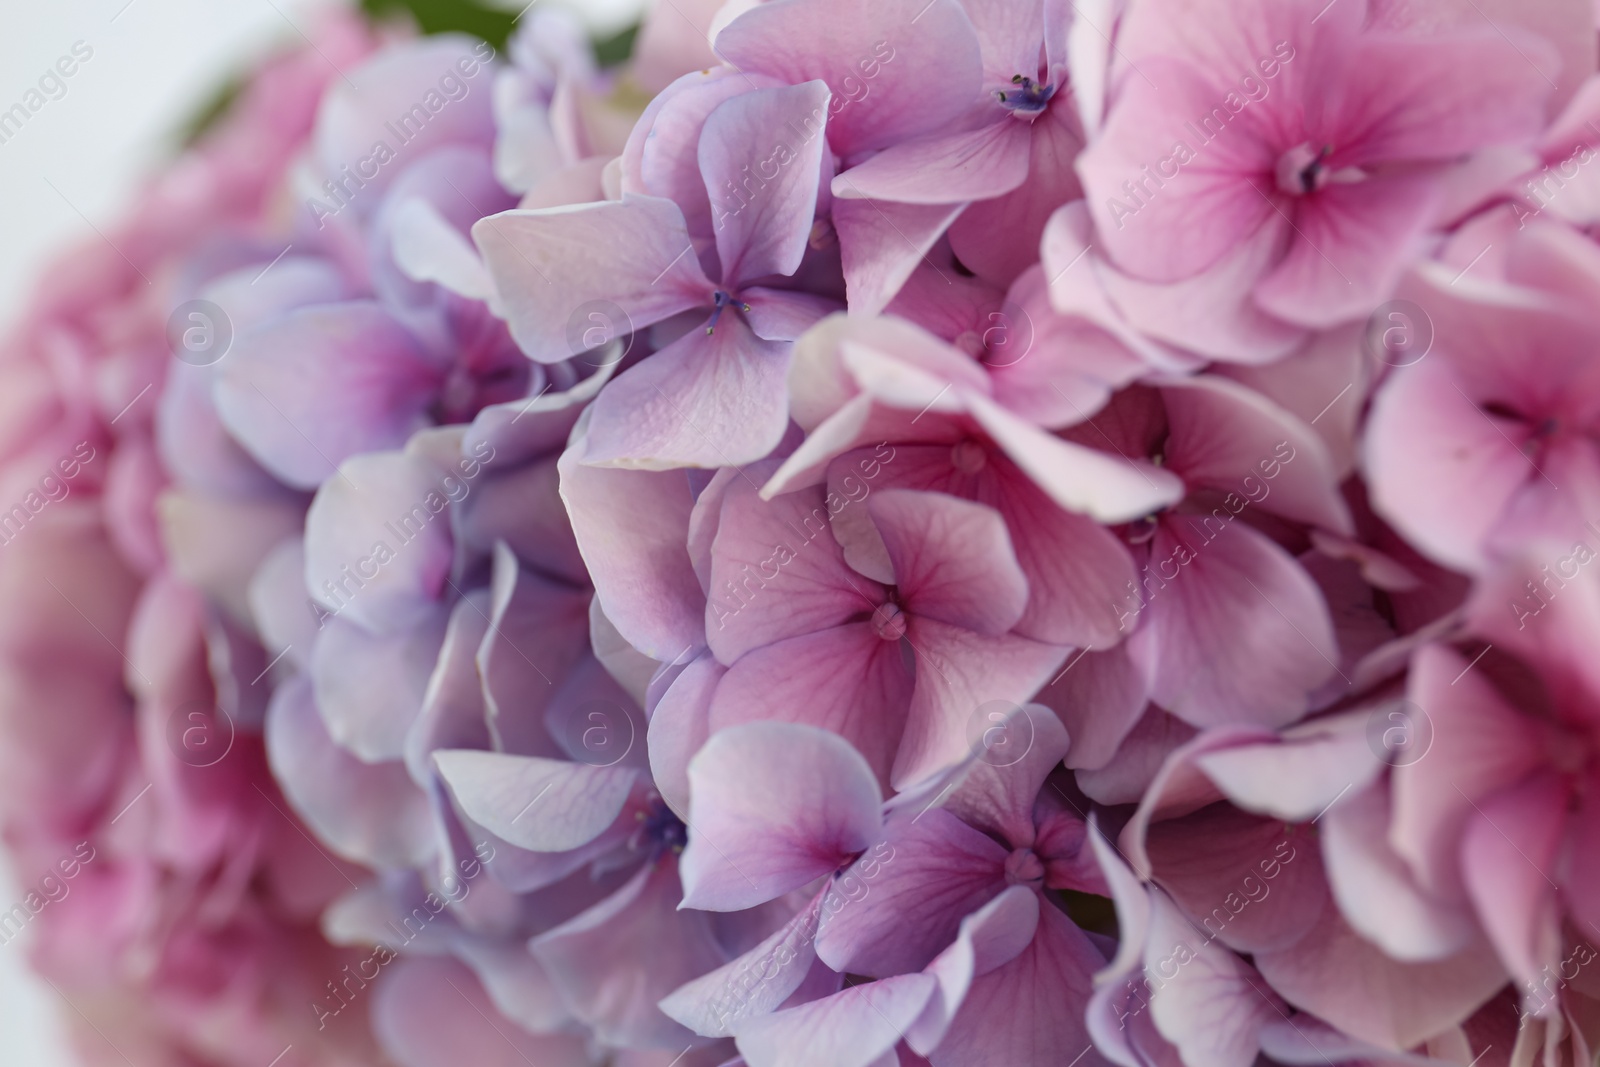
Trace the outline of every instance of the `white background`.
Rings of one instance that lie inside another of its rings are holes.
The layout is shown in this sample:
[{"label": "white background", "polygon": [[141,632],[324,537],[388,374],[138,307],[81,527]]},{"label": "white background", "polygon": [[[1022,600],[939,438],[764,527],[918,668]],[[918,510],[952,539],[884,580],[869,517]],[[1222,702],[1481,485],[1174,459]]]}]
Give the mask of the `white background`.
[{"label": "white background", "polygon": [[[93,56],[67,83],[68,91],[35,113],[19,134],[0,146],[0,331],[5,331],[23,310],[42,260],[53,250],[107,228],[128,205],[138,178],[169,156],[185,123],[249,58],[301,40],[295,27],[311,28],[310,14],[335,0],[13,0],[0,0],[0,110],[11,107],[78,40],[93,48]],[[74,1067],[61,1038],[61,1010],[51,990],[27,971],[24,938],[0,946],[0,1064],[17,1067]],[[568,0],[599,31],[614,28],[638,0]],[[21,895],[0,857],[0,911]],[[507,0],[499,5],[517,11],[522,5]]]}]

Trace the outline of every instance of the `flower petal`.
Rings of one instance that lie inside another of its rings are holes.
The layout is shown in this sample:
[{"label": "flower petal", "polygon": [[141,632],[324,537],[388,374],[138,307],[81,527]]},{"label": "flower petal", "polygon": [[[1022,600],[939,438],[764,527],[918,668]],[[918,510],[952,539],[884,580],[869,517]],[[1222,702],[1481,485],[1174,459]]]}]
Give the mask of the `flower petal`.
[{"label": "flower petal", "polygon": [[762,722],[732,727],[715,733],[689,765],[690,799],[690,839],[681,860],[685,907],[729,912],[755,906],[838,870],[880,837],[882,796],[870,767],[859,753],[839,736],[818,728],[789,723]]}]

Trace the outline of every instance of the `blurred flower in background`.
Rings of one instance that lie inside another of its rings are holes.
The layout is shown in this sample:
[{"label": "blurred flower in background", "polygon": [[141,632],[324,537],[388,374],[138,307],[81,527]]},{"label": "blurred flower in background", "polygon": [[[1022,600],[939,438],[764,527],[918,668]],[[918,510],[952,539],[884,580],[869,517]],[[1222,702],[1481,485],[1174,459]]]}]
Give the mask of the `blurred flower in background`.
[{"label": "blurred flower in background", "polygon": [[[39,182],[94,233],[33,275],[0,354],[0,816],[14,882],[0,928],[60,1003],[75,1062],[153,1067],[980,1067],[1591,1063],[1599,1036],[1596,697],[1600,233],[1595,12],[1588,5],[1294,0],[665,0],[642,9],[389,0],[289,12],[266,0],[281,26],[194,115],[114,224],[96,224],[47,173]],[[44,132],[118,62],[113,40],[72,39],[0,114],[0,152],[49,149]]]}]

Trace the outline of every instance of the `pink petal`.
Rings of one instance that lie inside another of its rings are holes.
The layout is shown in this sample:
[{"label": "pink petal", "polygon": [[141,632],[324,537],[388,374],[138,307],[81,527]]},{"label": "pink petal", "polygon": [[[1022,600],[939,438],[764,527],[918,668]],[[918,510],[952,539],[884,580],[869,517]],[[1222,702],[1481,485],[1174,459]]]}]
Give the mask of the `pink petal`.
[{"label": "pink petal", "polygon": [[1596,817],[1595,775],[1591,771],[1582,800],[1570,818],[1571,866],[1563,880],[1565,897],[1575,919],[1583,923],[1594,923],[1600,914],[1600,861],[1600,851],[1596,851],[1597,836],[1600,832],[1600,818]]},{"label": "pink petal", "polygon": [[1299,718],[1307,708],[1308,694],[1335,671],[1337,653],[1329,611],[1316,584],[1285,551],[1253,528],[1236,521],[1216,532],[1170,518],[1163,521],[1152,543],[1152,573],[1172,580],[1148,593],[1142,624],[1130,640],[1130,652],[1152,680],[1151,699],[1196,726],[1246,722],[1278,727]]},{"label": "pink petal", "polygon": [[1140,798],[1138,808],[1119,836],[1120,851],[1140,878],[1147,880],[1152,876],[1152,864],[1145,846],[1145,836],[1153,820],[1179,818],[1198,811],[1223,798],[1216,785],[1194,765],[1198,756],[1214,750],[1222,750],[1270,739],[1273,735],[1259,728],[1231,727],[1211,729],[1196,735],[1169,752]]},{"label": "pink petal", "polygon": [[637,771],[627,767],[595,767],[586,764],[484,751],[446,750],[434,753],[434,763],[464,815],[510,844],[533,851],[561,852],[579,848],[605,831],[616,821],[637,780]]},{"label": "pink petal", "polygon": [[[381,50],[331,85],[319,108],[314,139],[314,157],[324,173],[336,177],[342,168],[360,170],[355,161],[372,157],[376,142],[414,159],[446,144],[479,145],[493,141],[494,127],[489,82],[494,76],[479,43],[465,35],[457,34],[408,41],[398,47]],[[383,189],[406,169],[377,166],[372,178],[365,180],[352,202],[364,211],[375,205]],[[431,93],[437,101],[441,75],[464,74],[462,98],[445,103],[442,110],[429,115],[423,101]],[[422,121],[393,102],[402,101],[424,108]]]},{"label": "pink petal", "polygon": [[1221,361],[1258,364],[1281,358],[1304,340],[1304,331],[1266,315],[1248,297],[1248,289],[1279,253],[1278,234],[1267,226],[1204,273],[1175,284],[1152,284],[1128,276],[1106,263],[1095,247],[1096,236],[1084,203],[1075,201],[1057,210],[1046,225],[1040,248],[1052,303],[1059,312],[1093,322],[1153,365],[1179,368],[1192,365],[1192,360],[1166,346],[1178,346]]},{"label": "pink petal", "polygon": [[[564,754],[561,743],[574,744],[583,730],[569,737],[554,729],[550,720],[562,694],[557,685],[575,673],[588,654],[588,594],[525,569],[502,541],[493,549],[488,628],[477,651],[476,661],[486,706],[487,720],[498,749],[525,755],[556,757]],[[592,762],[604,760],[605,752],[580,753]]]},{"label": "pink petal", "polygon": [[[675,863],[665,859],[644,865],[622,888],[581,914],[534,938],[529,945],[535,956],[546,967],[574,1014],[591,1028],[598,1039],[615,1045],[683,1048],[693,1042],[691,1033],[661,1012],[656,1003],[684,983],[724,963],[708,914],[676,908],[681,895]],[[641,943],[652,947],[648,955],[639,953]]]},{"label": "pink petal", "polygon": [[1152,1018],[1161,1035],[1178,1047],[1185,1064],[1194,1067],[1245,1067],[1255,1061],[1262,1027],[1283,1014],[1278,1000],[1246,961],[1197,934],[1195,928],[1162,893],[1152,892],[1152,917],[1145,952],[1145,968],[1154,989],[1151,1001]]},{"label": "pink petal", "polygon": [[[840,198],[833,204],[832,221],[838,234],[849,307],[854,315],[866,317],[878,314],[887,306],[944,233],[967,205],[963,203],[923,205]],[[849,175],[835,179],[840,188],[848,189]]]},{"label": "pink petal", "polygon": [[704,622],[707,643],[722,662],[730,665],[746,652],[784,638],[839,625],[885,601],[884,589],[878,584],[851,574],[829,530],[830,508],[821,489],[806,489],[763,501],[743,478],[728,486],[712,550],[711,591]]},{"label": "pink petal", "polygon": [[715,16],[722,5],[711,0],[683,5],[682,14],[671,9],[652,9],[643,20],[631,61],[630,76],[649,91],[658,92],[684,71],[700,71],[706,68],[721,68],[710,48],[709,38]]},{"label": "pink petal", "polygon": [[944,204],[983,199],[1011,192],[1027,177],[1032,128],[1003,114],[980,128],[896,144],[837,177],[832,188],[836,197],[914,204]]},{"label": "pink petal", "polygon": [[420,714],[404,740],[404,759],[413,780],[420,784],[431,784],[436,776],[430,759],[436,748],[490,749],[493,743],[485,716],[485,702],[476,662],[476,652],[489,626],[487,590],[477,590],[457,602],[450,613],[442,644],[431,661],[433,668],[422,701]]},{"label": "pink petal", "polygon": [[1124,544],[1105,528],[1083,516],[1063,511],[1041,494],[1020,491],[1002,504],[1019,562],[1029,582],[1029,606],[1015,628],[1018,634],[1057,644],[1105,648],[1117,643],[1124,634],[1120,614],[1129,584],[1136,578],[1133,562]]},{"label": "pink petal", "polygon": [[445,370],[426,353],[416,339],[375,302],[319,305],[292,311],[239,337],[215,387],[218,412],[228,429],[264,467],[296,488],[313,489],[327,479],[341,462],[355,454],[399,447],[422,425],[442,383]]},{"label": "pink petal", "polygon": [[1394,372],[1374,400],[1364,452],[1374,508],[1422,551],[1442,563],[1463,570],[1479,570],[1486,564],[1485,543],[1511,496],[1532,475],[1528,458],[1504,434],[1498,424],[1461,391],[1443,360],[1424,360]]},{"label": "pink petal", "polygon": [[1356,792],[1329,810],[1320,820],[1324,857],[1331,890],[1342,914],[1357,933],[1380,947],[1389,957],[1404,961],[1436,960],[1452,956],[1469,946],[1478,936],[1471,910],[1464,902],[1444,900],[1423,890],[1408,865],[1387,841],[1391,818],[1390,788],[1383,783]]},{"label": "pink petal", "polygon": [[1208,487],[1242,496],[1277,516],[1351,536],[1354,531],[1349,510],[1339,492],[1339,476],[1326,447],[1310,428],[1266,398],[1225,378],[1200,375],[1162,390],[1170,429],[1165,453],[1168,466],[1177,472],[1190,488]]},{"label": "pink petal", "polygon": [[320,840],[342,856],[377,867],[415,867],[427,862],[435,847],[426,795],[413,783],[401,761],[369,765],[349,755],[329,738],[313,700],[309,681],[301,677],[276,689],[266,718],[265,736],[269,761],[287,799]]},{"label": "pink petal", "polygon": [[[770,80],[758,75],[753,78],[715,63],[708,68],[685,74],[651,101],[630,135],[622,156],[622,192],[672,199],[684,213],[689,233],[708,238],[713,231],[711,202],[708,198],[707,182],[701,170],[698,151],[708,116],[723,103],[755,88],[771,85]],[[667,8],[667,18],[652,21],[684,21]],[[719,181],[714,191],[724,193]],[[761,156],[741,161],[754,163]]]},{"label": "pink petal", "polygon": [[874,494],[866,505],[885,542],[903,608],[910,613],[991,636],[1008,632],[1022,616],[1028,593],[1027,581],[1017,563],[1004,522],[995,510],[943,494],[891,489]]},{"label": "pink petal", "polygon": [[1071,1061],[1103,1067],[1106,1062],[1094,1049],[1083,1017],[1092,991],[1092,975],[1104,965],[1104,958],[1085,935],[1057,907],[1041,902],[1037,930],[1027,949],[1011,960],[974,980],[942,1043],[929,1056],[935,1067],[953,1067],[960,1064],[992,1062],[1023,1067],[1045,1067]]},{"label": "pink petal", "polygon": [[1037,0],[978,6],[970,13],[982,52],[985,83],[1007,84],[1017,72],[1025,72],[1032,76],[1038,66],[1045,22],[1043,4]]},{"label": "pink petal", "polygon": [[1354,1038],[1310,1016],[1297,1014],[1270,1022],[1261,1031],[1261,1051],[1274,1062],[1301,1067],[1316,1067],[1330,1063],[1364,1061],[1385,1064],[1403,1064],[1407,1067],[1426,1067],[1439,1061],[1435,1058],[1390,1051]]},{"label": "pink petal", "polygon": [[[712,205],[712,218],[724,284],[733,290],[765,276],[794,274],[804,257],[817,205],[818,183],[827,143],[824,136],[830,98],[827,85],[817,80],[797,85],[746,92],[718,106],[706,120],[697,155]],[[780,154],[774,131],[783,131],[783,150]]]},{"label": "pink petal", "polygon": [[1476,802],[1517,781],[1544,762],[1546,757],[1532,723],[1509,705],[1480,672],[1469,672],[1467,660],[1443,646],[1429,645],[1413,656],[1408,688],[1410,724],[1421,738],[1424,720],[1432,741],[1424,757],[1392,770],[1393,820],[1389,837],[1395,849],[1411,865],[1425,889],[1451,896],[1460,885],[1458,841]]},{"label": "pink petal", "polygon": [[1490,940],[1513,977],[1527,988],[1560,967],[1564,944],[1560,898],[1553,879],[1557,873],[1558,851],[1563,844],[1569,798],[1567,786],[1553,773],[1546,772],[1484,800],[1470,817],[1462,838],[1462,877]]},{"label": "pink petal", "polygon": [[839,304],[834,300],[807,293],[753,286],[747,286],[740,292],[747,309],[744,313],[753,332],[760,338],[770,341],[792,341],[803,335],[826,315],[838,310]]},{"label": "pink petal", "polygon": [[[840,456],[829,467],[829,491],[835,499],[859,502],[874,490],[894,486],[945,493],[991,505],[1002,515],[1028,588],[1027,607],[1013,628],[1021,635],[1056,644],[1109,646],[1121,638],[1116,606],[1137,574],[1125,545],[1097,522],[1062,509],[1002,453],[974,437],[952,445],[896,445],[892,464],[879,463],[880,451],[863,449]],[[832,528],[852,569],[886,583],[895,576],[881,535],[866,510],[846,504],[834,514]]]},{"label": "pink petal", "polygon": [[440,607],[414,627],[391,634],[373,635],[363,627],[336,617],[326,621],[312,653],[310,673],[319,710],[333,740],[362,760],[377,763],[401,758],[407,733],[421,711],[423,700],[444,637],[448,613]]},{"label": "pink petal", "polygon": [[833,731],[851,743],[867,761],[878,781],[887,788],[913,687],[913,672],[909,669],[899,642],[882,640],[870,622],[854,622],[775,642],[745,654],[727,671],[712,698],[709,719],[714,730],[740,723],[765,720],[803,723]]},{"label": "pink petal", "polygon": [[[264,562],[273,546],[287,536],[294,536],[306,519],[302,501],[283,495],[233,497],[170,488],[154,501],[162,540],[174,575],[206,594],[236,620],[249,619],[248,588],[260,564]],[[356,563],[365,555],[370,543],[342,562]],[[106,500],[109,520],[116,521],[115,505]],[[313,620],[325,617],[325,611],[313,610]]]},{"label": "pink petal", "polygon": [[[796,467],[807,468],[809,477],[834,456],[853,447],[892,440],[937,440],[954,438],[956,431],[941,426],[943,419],[920,422],[922,411],[957,412],[961,401],[948,395],[953,385],[981,393],[989,388],[988,376],[971,357],[908,321],[896,318],[853,318],[837,314],[821,322],[797,348],[797,358],[792,375],[795,419],[810,435],[774,479],[774,486],[801,477]],[[879,408],[875,401],[910,409]],[[779,490],[769,487],[767,495]]]},{"label": "pink petal", "polygon": [[968,107],[980,89],[981,61],[978,42],[970,21],[957,0],[891,0],[867,6],[839,8],[805,0],[783,0],[748,10],[721,31],[715,42],[716,52],[739,70],[767,74],[794,85],[821,78],[833,93],[827,134],[834,151],[844,157],[937,131]]},{"label": "pink petal", "polygon": [[1271,315],[1311,328],[1325,328],[1366,315],[1393,292],[1407,263],[1416,255],[1418,239],[1437,211],[1437,186],[1422,178],[1388,178],[1350,184],[1331,183],[1308,198],[1295,217],[1296,236],[1285,259],[1253,288],[1256,302]]},{"label": "pink petal", "polygon": [[[1220,135],[1210,139],[1191,131],[1194,119],[1220,107],[1230,87],[1219,88],[1220,79],[1203,78],[1186,63],[1155,61],[1141,64],[1163,82],[1162,88],[1142,77],[1125,78],[1099,137],[1080,156],[1078,166],[1089,210],[1113,262],[1134,276],[1153,282],[1176,282],[1211,268],[1266,226],[1277,228],[1278,217],[1265,191],[1251,187],[1251,176],[1271,172],[1277,154],[1266,141],[1265,119],[1249,107],[1235,113]],[[1192,159],[1169,178],[1159,172],[1180,144],[1187,146]],[[1123,183],[1130,182],[1137,192],[1130,194]]]},{"label": "pink petal", "polygon": [[606,616],[630,644],[657,661],[670,662],[704,641],[704,595],[684,547],[694,498],[684,472],[630,471],[582,465],[584,442],[579,438],[560,460],[561,490],[582,553]]},{"label": "pink petal", "polygon": [[814,901],[754,948],[712,972],[682,986],[661,1001],[663,1012],[702,1036],[733,1036],[750,1020],[774,1012],[801,987],[817,958],[813,944],[823,898],[820,893]]},{"label": "pink petal", "polygon": [[1083,197],[1074,165],[1084,141],[1071,110],[1063,103],[1053,104],[1032,123],[1027,177],[1020,187],[993,199],[978,197],[950,229],[950,242],[956,257],[969,269],[994,284],[1009,285],[1040,259],[1040,243],[1050,217],[1060,206]]},{"label": "pink petal", "polygon": [[519,940],[506,943],[487,938],[481,939],[469,937],[456,937],[454,951],[472,970],[497,1010],[523,1027],[541,1033],[558,1033],[571,1021],[549,976]]},{"label": "pink petal", "polygon": [[732,727],[715,733],[689,765],[691,836],[681,861],[685,907],[729,912],[755,906],[839,869],[876,840],[881,832],[881,795],[874,775],[863,757],[839,736],[811,726],[768,722]]},{"label": "pink petal", "polygon": [[1251,812],[1293,823],[1313,821],[1350,793],[1358,792],[1371,784],[1384,767],[1365,735],[1374,707],[1342,716],[1321,718],[1285,731],[1280,743],[1246,744],[1200,753],[1194,762],[1234,805]]},{"label": "pink petal", "polygon": [[[1128,337],[1131,331],[1101,298],[1102,316],[1062,315],[1052,307],[1049,287],[1070,263],[1046,271],[1041,264],[1026,269],[1012,286],[998,312],[992,311],[977,324],[988,327],[982,336],[990,353],[986,360],[997,403],[1044,427],[1059,428],[1079,423],[1104,407],[1114,389],[1142,376],[1149,368],[1139,350],[1150,346]],[[997,354],[993,342],[1004,339],[1004,345]]]},{"label": "pink petal", "polygon": [[1065,763],[1075,769],[1097,769],[1109,764],[1123,742],[1137,724],[1147,705],[1147,687],[1142,674],[1122,649],[1109,652],[1083,651],[1074,655],[1065,670],[1034,698],[1057,712],[1072,739]]},{"label": "pink petal", "polygon": [[1245,385],[1299,418],[1321,437],[1337,474],[1346,477],[1355,465],[1356,442],[1364,399],[1372,388],[1367,356],[1360,345],[1352,342],[1357,326],[1317,334],[1306,347],[1283,359],[1263,365],[1237,365],[1221,369],[1223,374]]},{"label": "pink petal", "polygon": [[[1546,72],[1554,73],[1560,65],[1549,43],[1517,29],[1507,31],[1472,20],[1471,29],[1454,32],[1434,30],[1428,38],[1375,34],[1360,43],[1350,62],[1386,70],[1387,76],[1351,83],[1330,102],[1328,119],[1349,149],[1340,155],[1341,166],[1358,166],[1387,160],[1453,160],[1495,144],[1527,143],[1545,123],[1545,103],[1551,84]],[[1483,77],[1461,78],[1462,70],[1483,71]]]},{"label": "pink petal", "polygon": [[1037,893],[1025,886],[1012,886],[962,920],[957,940],[925,968],[939,981],[938,993],[906,1034],[906,1043],[926,1055],[932,1055],[943,1039],[972,986],[974,979],[995,970],[1028,949],[1040,924],[1041,902]]},{"label": "pink petal", "polygon": [[[497,542],[504,543],[530,568],[582,585],[587,575],[566,511],[560,499],[559,453],[553,449],[549,455],[514,466],[517,461],[506,456],[505,469],[491,473],[483,471],[461,503],[461,541],[475,551],[491,555]],[[468,470],[474,461],[467,458]],[[558,447],[566,441],[564,433]]]},{"label": "pink petal", "polygon": [[1291,831],[1283,823],[1250,815],[1221,803],[1181,819],[1154,823],[1146,834],[1146,846],[1156,881],[1204,932],[1206,937],[1244,954],[1286,948],[1306,934],[1327,906],[1327,887],[1319,853],[1307,835]]},{"label": "pink petal", "polygon": [[891,1053],[905,1031],[914,1023],[938,987],[934,977],[922,974],[908,974],[848,988],[832,996],[751,1021],[740,1031],[736,1042],[749,1067],[810,1067],[823,1062],[833,1067],[880,1067],[880,1058]]},{"label": "pink petal", "polygon": [[622,373],[599,396],[591,409],[585,463],[651,470],[686,466],[705,467],[736,466],[763,458],[779,443],[788,424],[786,381],[791,345],[756,336],[736,308],[729,307],[710,334],[697,326],[678,340]]},{"label": "pink petal", "polygon": [[[1097,987],[1086,1010],[1086,1028],[1103,1054],[1122,1067],[1143,1067],[1156,1062],[1161,1067],[1174,1067],[1182,1062],[1155,1030],[1147,1009],[1150,985],[1142,967],[1152,910],[1151,895],[1099,829],[1096,814],[1091,814],[1087,830],[1092,852],[1104,876],[1109,893],[1115,904],[1120,935],[1115,956],[1096,977]],[[1135,1035],[1142,1031],[1151,1044],[1165,1046],[1168,1055],[1157,1061],[1141,1057]]]},{"label": "pink petal", "polygon": [[[996,712],[987,717],[1002,727],[1007,741],[1023,747],[1019,753],[990,744],[987,757],[978,760],[942,807],[968,824],[1019,849],[1034,845],[1034,804],[1048,776],[1060,765],[1070,746],[1066,729],[1050,709],[1037,704],[1024,706],[1014,721],[1001,723]],[[986,733],[985,742],[994,740]]]},{"label": "pink petal", "polygon": [[1134,463],[1045,433],[983,397],[970,394],[963,398],[982,428],[1063,508],[1090,516],[1106,523],[1120,523],[1149,514],[1181,499],[1182,483],[1171,473],[1144,462]]},{"label": "pink petal", "polygon": [[647,745],[651,774],[657,788],[670,808],[681,817],[687,813],[689,806],[688,764],[710,735],[709,717],[712,697],[726,669],[707,653],[703,651],[676,675],[650,710]]},{"label": "pink petal", "polygon": [[[1268,314],[1249,294],[1259,276],[1278,259],[1282,242],[1282,228],[1270,221],[1252,237],[1241,242],[1213,267],[1200,274],[1172,284],[1149,284],[1099,263],[1099,278],[1112,302],[1135,328],[1157,341],[1193,351],[1219,361],[1258,365],[1280,358],[1305,341],[1306,329]],[[1065,311],[1073,307],[1058,294],[1053,297],[1058,308]]]},{"label": "pink petal", "polygon": [[[1197,730],[1153,704],[1148,704],[1124,738],[1110,762],[1099,768],[1088,770],[1078,770],[1076,775],[1079,786],[1087,796],[1101,804],[1110,805],[1139,802],[1156,779],[1163,765],[1173,753],[1196,738]],[[1111,655],[1121,655],[1120,650]]]},{"label": "pink petal", "polygon": [[466,1057],[484,1067],[520,1067],[533,1061],[549,1067],[580,1067],[589,1063],[583,1039],[575,1034],[531,1034],[500,1013],[471,969],[447,957],[408,957],[391,963],[373,996],[373,1027],[385,1051],[401,1067],[447,1067]]},{"label": "pink petal", "polygon": [[1475,946],[1442,961],[1404,964],[1386,957],[1377,947],[1357,936],[1331,908],[1316,929],[1289,949],[1256,955],[1255,962],[1263,978],[1292,1005],[1320,1017],[1353,1037],[1392,1050],[1408,1049],[1466,1019],[1507,980],[1504,970],[1486,945]]},{"label": "pink petal", "polygon": [[511,211],[481,219],[471,231],[495,282],[500,313],[507,318],[514,338],[525,353],[539,362],[558,363],[578,354],[569,336],[569,319],[575,310],[591,304],[618,307],[636,331],[691,308],[710,305],[712,286],[699,267],[681,211],[670,200],[630,195],[621,200],[534,211]]},{"label": "pink petal", "polygon": [[1006,710],[1031,698],[1060,668],[1069,650],[1012,635],[987,637],[931,619],[913,617],[907,638],[917,656],[917,678],[905,730],[895,761],[892,780],[900,788],[963,760],[983,735],[985,707]]},{"label": "pink petal", "polygon": [[318,492],[306,516],[306,586],[326,609],[379,635],[402,630],[431,615],[447,579],[453,555],[453,541],[441,473],[425,460],[407,453],[387,452],[356,456],[343,463],[340,477],[330,478]]},{"label": "pink petal", "polygon": [[[934,806],[893,825],[888,840],[874,848],[836,881],[825,904],[817,944],[818,957],[835,969],[879,978],[924,968],[957,937],[962,920],[1004,890],[1006,849],[948,812]],[[918,916],[914,925],[905,922],[908,913]]]},{"label": "pink petal", "polygon": [[252,617],[264,648],[279,650],[287,648],[286,661],[301,671],[308,669],[312,650],[316,644],[319,614],[305,588],[304,542],[303,532],[286,538],[263,559],[251,581],[248,593]]}]

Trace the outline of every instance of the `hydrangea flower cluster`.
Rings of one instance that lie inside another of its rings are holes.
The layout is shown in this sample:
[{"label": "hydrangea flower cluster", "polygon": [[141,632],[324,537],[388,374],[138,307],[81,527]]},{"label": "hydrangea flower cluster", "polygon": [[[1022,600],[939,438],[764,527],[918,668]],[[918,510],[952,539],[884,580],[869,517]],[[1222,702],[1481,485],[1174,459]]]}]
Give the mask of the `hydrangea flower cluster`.
[{"label": "hydrangea flower cluster", "polygon": [[1593,4],[1434,0],[670,0],[648,15],[626,66],[602,68],[577,26],[553,10],[526,12],[504,53],[465,35],[380,37],[335,20],[318,48],[263,69],[233,114],[154,187],[139,221],[70,264],[6,355],[19,398],[5,411],[0,636],[7,838],[38,891],[36,962],[78,1012],[92,1062],[539,1067],[1184,1067],[1593,1064],[1600,1034],[1600,472],[1600,80]]}]

